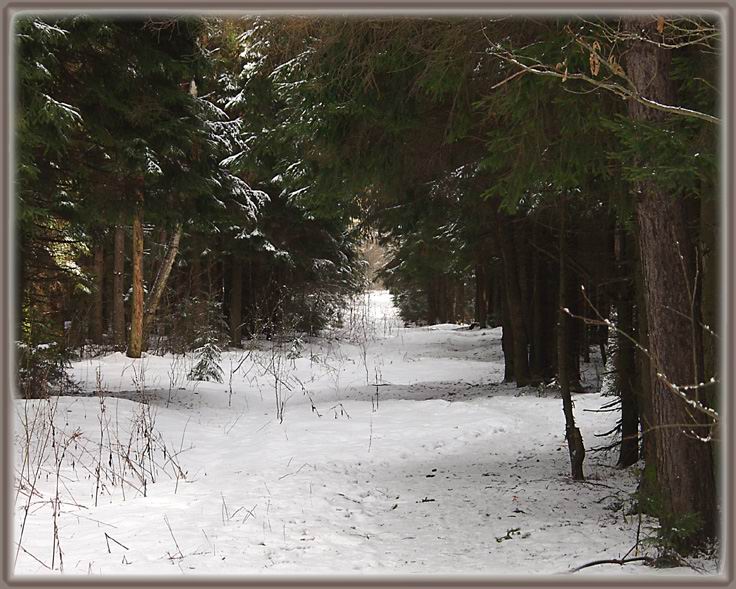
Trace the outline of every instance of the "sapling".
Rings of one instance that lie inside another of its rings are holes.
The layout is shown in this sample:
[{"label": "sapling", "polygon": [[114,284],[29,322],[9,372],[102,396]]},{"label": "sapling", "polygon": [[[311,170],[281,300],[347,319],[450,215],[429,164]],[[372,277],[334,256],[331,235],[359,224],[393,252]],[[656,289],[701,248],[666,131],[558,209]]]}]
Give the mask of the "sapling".
[{"label": "sapling", "polygon": [[196,361],[188,375],[189,380],[223,382],[223,371],[220,365],[222,353],[222,343],[225,339],[227,327],[221,313],[220,303],[212,301],[207,304],[207,317],[205,323],[199,330],[196,337],[194,354]]}]

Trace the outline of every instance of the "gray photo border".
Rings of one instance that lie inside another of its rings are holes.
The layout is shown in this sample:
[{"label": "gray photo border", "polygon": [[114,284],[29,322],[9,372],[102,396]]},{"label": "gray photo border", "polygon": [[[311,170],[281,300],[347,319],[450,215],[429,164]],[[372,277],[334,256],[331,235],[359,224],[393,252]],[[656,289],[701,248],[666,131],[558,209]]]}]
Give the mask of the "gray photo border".
[{"label": "gray photo border", "polygon": [[[0,587],[101,587],[118,588],[136,586],[165,587],[546,587],[596,586],[601,587],[735,587],[733,568],[736,557],[734,546],[734,415],[732,399],[735,355],[734,311],[736,307],[736,282],[733,269],[736,258],[736,213],[734,205],[734,141],[736,134],[734,103],[734,32],[736,0],[705,1],[687,0],[518,0],[375,0],[216,0],[212,2],[192,0],[0,0],[2,23],[0,30],[1,79],[0,154],[1,201],[0,324],[0,371],[2,386],[0,439],[3,443],[0,465],[2,571]],[[486,576],[471,574],[456,576],[409,575],[311,576],[284,575],[274,576],[121,576],[99,577],[53,575],[16,577],[12,575],[11,469],[13,464],[14,367],[12,337],[16,320],[13,315],[15,242],[14,235],[13,145],[13,77],[12,21],[19,13],[90,13],[112,15],[155,14],[205,14],[234,16],[238,14],[370,16],[474,16],[503,13],[517,16],[561,14],[708,13],[720,16],[723,28],[723,47],[721,67],[721,102],[720,173],[721,225],[720,229],[721,275],[720,333],[726,334],[720,351],[723,433],[722,471],[721,569],[720,574],[700,577],[662,575],[649,578],[611,575],[589,576]]]}]

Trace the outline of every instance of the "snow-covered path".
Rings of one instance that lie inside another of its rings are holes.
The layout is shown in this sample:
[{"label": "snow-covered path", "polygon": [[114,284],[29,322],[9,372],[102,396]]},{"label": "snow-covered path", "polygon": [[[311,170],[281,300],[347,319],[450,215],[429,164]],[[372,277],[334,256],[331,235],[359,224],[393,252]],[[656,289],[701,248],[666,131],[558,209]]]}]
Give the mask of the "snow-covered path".
[{"label": "snow-covered path", "polygon": [[[375,292],[355,307],[343,330],[325,338],[284,345],[278,354],[263,341],[229,377],[246,352],[233,350],[223,354],[224,384],[186,381],[192,359],[150,356],[135,362],[119,354],[73,364],[72,373],[91,393],[44,401],[17,401],[16,455],[23,482],[16,503],[16,540],[23,529],[16,570],[20,574],[46,573],[62,559],[66,574],[406,574],[525,574],[562,572],[596,558],[620,558],[634,545],[638,517],[626,514],[635,485],[635,472],[614,470],[612,456],[590,454],[586,462],[587,483],[573,483],[569,477],[561,402],[554,393],[504,386],[499,330],[470,330],[451,325],[407,329],[400,324],[386,292]],[[576,396],[576,414],[588,446],[604,443],[592,434],[610,430],[616,413],[590,413],[610,399],[594,393]],[[657,573],[636,564],[586,569],[586,573]],[[54,550],[54,500],[58,495],[58,536]],[[283,423],[276,416],[276,392],[285,405]],[[29,481],[35,481],[36,493],[28,499]],[[98,375],[104,395],[96,397]],[[52,411],[56,429],[47,427]]]}]

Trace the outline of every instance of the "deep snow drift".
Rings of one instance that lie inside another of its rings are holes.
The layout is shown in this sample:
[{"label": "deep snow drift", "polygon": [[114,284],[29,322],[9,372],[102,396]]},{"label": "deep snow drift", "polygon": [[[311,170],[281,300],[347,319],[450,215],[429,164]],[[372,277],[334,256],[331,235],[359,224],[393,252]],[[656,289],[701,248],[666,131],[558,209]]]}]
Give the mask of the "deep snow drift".
[{"label": "deep snow drift", "polygon": [[[65,574],[145,575],[164,574],[463,574],[514,575],[560,573],[593,560],[631,556],[640,522],[636,514],[627,514],[636,485],[636,470],[614,470],[612,455],[589,454],[585,466],[588,482],[570,481],[561,402],[553,390],[518,389],[501,383],[503,371],[499,329],[471,330],[454,325],[405,328],[397,318],[387,292],[369,292],[346,316],[345,327],[317,339],[259,343],[251,349],[223,353],[224,384],[186,380],[194,358],[150,355],[134,362],[120,353],[75,363],[69,371],[88,393],[42,401],[16,401],[15,557],[17,574],[43,574],[63,568]],[[607,443],[593,435],[612,429],[617,413],[591,412],[611,399],[598,393],[575,395],[575,410],[587,447]],[[656,570],[637,564],[591,567],[578,574],[688,574],[691,568]],[[651,535],[651,522],[643,518],[640,537]],[[597,377],[592,366],[587,372],[591,386]]]}]

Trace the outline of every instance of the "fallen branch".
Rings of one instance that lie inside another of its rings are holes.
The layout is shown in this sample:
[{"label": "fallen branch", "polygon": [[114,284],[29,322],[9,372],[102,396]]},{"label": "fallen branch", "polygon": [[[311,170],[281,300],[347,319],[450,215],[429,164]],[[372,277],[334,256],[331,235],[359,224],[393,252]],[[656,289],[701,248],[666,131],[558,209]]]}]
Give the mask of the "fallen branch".
[{"label": "fallen branch", "polygon": [[645,562],[648,564],[652,564],[655,560],[650,557],[644,556],[642,557],[638,557],[618,559],[605,559],[593,561],[590,562],[569,570],[568,573],[574,573],[586,568],[606,564],[617,564],[622,566],[632,562]]}]

